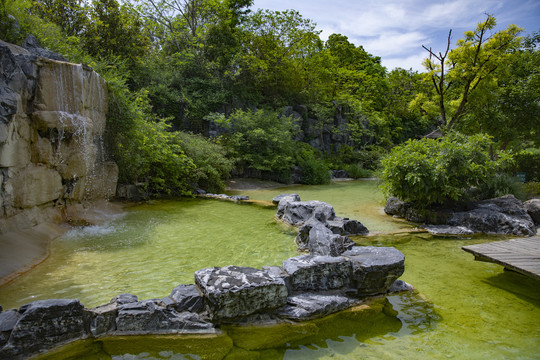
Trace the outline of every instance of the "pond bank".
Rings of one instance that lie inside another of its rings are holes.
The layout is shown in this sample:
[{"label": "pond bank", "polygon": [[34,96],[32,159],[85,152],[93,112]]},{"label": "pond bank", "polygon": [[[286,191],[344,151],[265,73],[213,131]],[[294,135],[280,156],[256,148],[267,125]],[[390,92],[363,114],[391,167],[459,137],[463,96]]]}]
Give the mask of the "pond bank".
[{"label": "pond bank", "polygon": [[68,207],[65,215],[69,223],[54,224],[56,223],[42,223],[31,228],[15,231],[0,234],[0,286],[4,285],[38,265],[47,259],[50,253],[49,249],[51,241],[66,233],[74,225],[91,225],[102,224],[113,216],[122,213],[122,204],[99,200],[86,205],[79,204]]}]

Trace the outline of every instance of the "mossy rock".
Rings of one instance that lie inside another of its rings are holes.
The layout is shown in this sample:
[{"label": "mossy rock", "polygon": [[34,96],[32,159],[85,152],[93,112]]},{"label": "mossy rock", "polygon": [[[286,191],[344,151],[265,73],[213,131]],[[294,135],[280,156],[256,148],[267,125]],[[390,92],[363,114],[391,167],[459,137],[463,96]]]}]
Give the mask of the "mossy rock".
[{"label": "mossy rock", "polygon": [[160,351],[166,351],[178,354],[193,354],[197,355],[202,359],[210,359],[208,360],[223,359],[230,352],[233,346],[233,342],[231,338],[224,334],[218,335],[165,335],[143,336],[116,336],[99,339],[103,346],[104,351],[111,355],[133,354],[148,353],[152,355],[157,356]]},{"label": "mossy rock", "polygon": [[58,347],[47,352],[46,354],[40,355],[34,358],[36,360],[56,360],[60,359],[67,360],[109,360],[110,356],[103,351],[101,342],[91,339],[75,341],[63,346]]},{"label": "mossy rock", "polygon": [[317,326],[312,322],[296,323],[285,322],[281,323],[268,325],[254,325],[238,326],[240,325],[222,327],[233,340],[235,346],[248,350],[256,350],[276,348],[281,347],[291,341],[297,340],[317,334],[319,330]]}]

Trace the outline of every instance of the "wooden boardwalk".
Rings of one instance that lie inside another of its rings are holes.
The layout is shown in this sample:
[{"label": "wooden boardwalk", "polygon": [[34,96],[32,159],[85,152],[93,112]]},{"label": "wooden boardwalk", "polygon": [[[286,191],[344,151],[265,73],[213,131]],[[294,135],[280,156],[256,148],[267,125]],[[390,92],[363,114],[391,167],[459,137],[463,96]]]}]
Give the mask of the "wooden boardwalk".
[{"label": "wooden boardwalk", "polygon": [[540,236],[534,236],[534,237],[515,239],[504,241],[499,241],[474,245],[464,246],[462,249],[474,255],[476,260],[496,263],[501,265],[510,270],[515,271],[533,278],[540,279]]}]

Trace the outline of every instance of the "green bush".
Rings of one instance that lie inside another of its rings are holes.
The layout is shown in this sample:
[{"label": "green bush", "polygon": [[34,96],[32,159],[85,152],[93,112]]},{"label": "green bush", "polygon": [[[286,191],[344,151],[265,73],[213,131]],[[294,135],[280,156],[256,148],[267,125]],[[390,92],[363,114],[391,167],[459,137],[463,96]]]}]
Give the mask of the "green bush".
[{"label": "green bush", "polygon": [[540,148],[529,148],[519,152],[514,156],[515,164],[513,168],[517,174],[519,172],[526,174],[526,181],[533,181],[540,182]]},{"label": "green bush", "polygon": [[182,132],[178,132],[177,134],[184,152],[193,162],[195,166],[189,173],[190,182],[195,183],[201,188],[209,192],[218,193],[223,191],[225,187],[224,179],[228,178],[233,166],[232,160],[226,158],[226,151],[222,146],[200,135],[193,134]]},{"label": "green bush", "polygon": [[348,172],[349,176],[355,179],[372,177],[371,176],[373,175],[373,170],[365,169],[361,163],[357,163],[355,164],[351,164],[347,166],[346,166],[345,170]]},{"label": "green bush", "polygon": [[529,198],[540,197],[540,182],[528,182],[524,184],[523,185],[526,197]]},{"label": "green bush", "polygon": [[302,176],[301,183],[309,185],[325,184],[330,183],[331,177],[331,172],[325,162],[316,153],[314,148],[307,144],[298,142],[297,145],[297,150],[295,155],[298,166],[302,169]]},{"label": "green bush", "polygon": [[438,140],[424,138],[420,140],[410,140],[403,144],[394,148],[381,162],[382,168],[381,174],[382,188],[386,195],[398,197],[405,201],[413,202],[419,207],[424,207],[435,203],[442,204],[449,201],[464,200],[463,196],[473,187],[481,187],[501,169],[509,159],[509,155],[502,153],[498,154],[497,160],[492,160],[489,155],[490,139],[487,135],[476,135],[468,137],[458,133],[451,133]]},{"label": "green bush", "polygon": [[525,189],[522,182],[518,178],[506,173],[500,173],[488,178],[478,189],[475,195],[478,199],[483,199],[499,197],[509,194],[513,194],[517,198],[521,200],[526,200],[527,197]]}]

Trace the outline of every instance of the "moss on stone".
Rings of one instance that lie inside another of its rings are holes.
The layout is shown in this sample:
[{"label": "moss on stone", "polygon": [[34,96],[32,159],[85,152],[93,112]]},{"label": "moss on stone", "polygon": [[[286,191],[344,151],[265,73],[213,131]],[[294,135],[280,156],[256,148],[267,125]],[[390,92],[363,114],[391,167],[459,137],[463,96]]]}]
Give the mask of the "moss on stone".
[{"label": "moss on stone", "polygon": [[161,351],[165,350],[173,353],[186,354],[196,354],[202,359],[223,359],[229,353],[233,346],[233,342],[231,338],[223,333],[218,335],[166,335],[144,336],[115,336],[103,338],[99,340],[103,345],[105,352],[111,355],[148,353],[152,355],[156,355]]},{"label": "moss on stone", "polygon": [[312,336],[318,333],[319,329],[314,323],[310,322],[298,323],[284,322],[271,325],[257,325],[235,326],[227,326],[223,328],[233,340],[235,346],[248,350],[258,350],[282,347],[288,342]]}]

